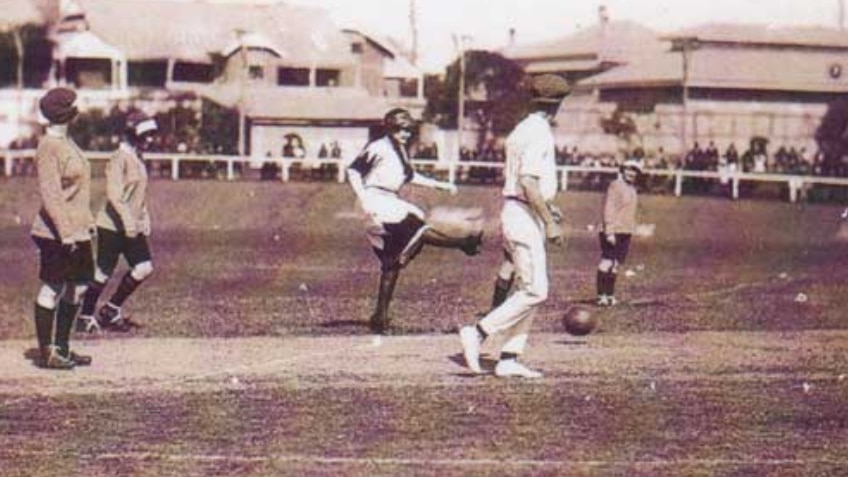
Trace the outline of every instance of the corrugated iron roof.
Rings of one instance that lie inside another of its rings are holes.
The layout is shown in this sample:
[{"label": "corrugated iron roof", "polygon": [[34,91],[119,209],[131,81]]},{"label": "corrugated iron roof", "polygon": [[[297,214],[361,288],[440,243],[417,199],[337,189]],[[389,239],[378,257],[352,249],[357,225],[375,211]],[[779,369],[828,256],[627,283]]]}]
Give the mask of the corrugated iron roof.
[{"label": "corrugated iron roof", "polygon": [[684,38],[696,38],[705,42],[713,42],[751,44],[839,48],[848,48],[848,36],[844,30],[815,26],[805,27],[776,27],[767,25],[747,24],[708,23],[674,32],[664,36],[669,39]]},{"label": "corrugated iron roof", "polygon": [[45,12],[40,9],[36,2],[32,0],[3,0],[2,5],[2,14],[0,14],[0,25],[17,26],[27,24],[41,24],[46,22]]},{"label": "corrugated iron roof", "polygon": [[630,21],[613,21],[605,24],[599,24],[582,30],[572,35],[549,41],[525,45],[514,45],[503,50],[502,54],[508,58],[516,60],[549,60],[578,55],[596,55],[602,62],[624,62],[635,57],[641,57],[647,53],[661,51],[667,48],[666,44],[660,40],[659,35],[651,29]]},{"label": "corrugated iron roof", "polygon": [[237,32],[257,33],[267,37],[269,41],[290,53],[287,63],[304,66],[316,65],[337,66],[352,64],[354,60],[350,55],[346,38],[334,25],[325,10],[282,4],[248,4],[197,2],[182,2],[163,0],[78,0],[86,12],[86,18],[93,32],[125,53],[129,60],[176,58],[185,60],[208,61],[211,54],[219,54],[238,36]]},{"label": "corrugated iron roof", "polygon": [[[730,89],[772,90],[838,93],[848,92],[848,55],[830,52],[751,49],[702,48],[691,52],[689,66],[688,85],[694,87]],[[679,52],[667,52],[646,60],[618,67],[580,82],[580,87],[592,87],[605,88],[674,85],[683,85],[683,55]],[[839,69],[840,76],[832,76],[833,69]]]}]

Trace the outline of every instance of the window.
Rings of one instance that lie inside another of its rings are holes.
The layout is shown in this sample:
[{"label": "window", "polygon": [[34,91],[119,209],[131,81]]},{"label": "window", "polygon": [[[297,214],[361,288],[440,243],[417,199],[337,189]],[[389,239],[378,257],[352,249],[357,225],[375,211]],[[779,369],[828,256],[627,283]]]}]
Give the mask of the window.
[{"label": "window", "polygon": [[260,80],[264,78],[264,68],[259,65],[250,65],[248,69],[248,75],[249,79],[254,80]]},{"label": "window", "polygon": [[316,85],[326,87],[334,87],[339,85],[340,70],[322,69],[318,69],[316,72]]},{"label": "window", "polygon": [[173,77],[173,81],[200,83],[210,83],[214,80],[213,64],[184,62],[176,62],[174,66]]},{"label": "window", "polygon": [[112,64],[110,60],[106,59],[70,58],[66,60],[65,72],[67,80],[79,88],[98,89],[104,89],[110,87],[112,80]]},{"label": "window", "polygon": [[403,79],[400,85],[400,95],[403,97],[418,97],[418,79]]},{"label": "window", "polygon": [[364,47],[363,43],[359,42],[356,42],[351,44],[351,53],[356,54],[362,54],[364,51]]},{"label": "window", "polygon": [[310,73],[308,68],[296,68],[282,67],[278,69],[277,85],[294,86],[309,86],[310,82],[309,78]]},{"label": "window", "polygon": [[164,88],[167,77],[167,61],[130,61],[128,64],[128,82],[129,86],[138,87],[153,87]]}]

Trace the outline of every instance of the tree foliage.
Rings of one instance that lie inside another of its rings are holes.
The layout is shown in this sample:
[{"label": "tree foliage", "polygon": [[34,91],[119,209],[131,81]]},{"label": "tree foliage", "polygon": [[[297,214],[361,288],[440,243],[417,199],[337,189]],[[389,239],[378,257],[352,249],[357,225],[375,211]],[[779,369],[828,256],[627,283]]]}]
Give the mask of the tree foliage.
[{"label": "tree foliage", "polygon": [[48,78],[52,60],[52,45],[48,39],[46,27],[41,25],[23,25],[15,30],[11,30],[0,33],[0,86],[13,86],[17,84],[17,72],[19,56],[14,33],[18,34],[23,50],[24,61],[23,68],[23,86],[33,88],[41,87]]},{"label": "tree foliage", "polygon": [[[483,138],[489,133],[504,134],[510,131],[529,110],[529,101],[530,97],[525,74],[522,68],[514,62],[495,52],[475,50],[465,52],[465,115],[467,120],[475,121]],[[443,81],[431,76],[425,83],[425,95],[428,101],[424,118],[444,128],[457,128],[458,96],[460,73],[460,58],[447,67]]]}]

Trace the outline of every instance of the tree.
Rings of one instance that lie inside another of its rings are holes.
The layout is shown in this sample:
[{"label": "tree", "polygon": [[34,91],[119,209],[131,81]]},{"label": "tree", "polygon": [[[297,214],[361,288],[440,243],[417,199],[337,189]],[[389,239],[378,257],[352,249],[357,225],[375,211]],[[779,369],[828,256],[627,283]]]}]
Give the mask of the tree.
[{"label": "tree", "polygon": [[[525,73],[519,65],[497,53],[478,50],[470,50],[465,53],[465,116],[476,123],[480,134],[478,142],[481,144],[490,133],[499,134],[508,133],[529,110],[530,95]],[[460,71],[460,58],[446,68],[443,81],[429,76],[425,82],[425,93],[427,104],[424,115],[426,119],[444,128],[452,129],[457,127],[459,77]]]},{"label": "tree", "polygon": [[20,42],[20,46],[23,50],[24,61],[23,66],[23,87],[40,88],[47,81],[52,61],[52,45],[47,37],[46,27],[40,25],[28,24],[20,27],[15,30],[0,31],[0,86],[15,86],[17,82],[17,72],[19,56],[16,34]]}]

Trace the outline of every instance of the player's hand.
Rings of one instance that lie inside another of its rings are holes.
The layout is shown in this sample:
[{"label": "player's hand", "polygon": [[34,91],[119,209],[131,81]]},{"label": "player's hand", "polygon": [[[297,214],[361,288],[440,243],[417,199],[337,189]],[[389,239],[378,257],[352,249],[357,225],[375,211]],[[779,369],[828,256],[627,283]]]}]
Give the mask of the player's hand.
[{"label": "player's hand", "polygon": [[847,208],[842,212],[841,217],[841,219],[846,220],[848,220],[848,208]]},{"label": "player's hand", "polygon": [[562,230],[561,226],[557,222],[553,222],[546,224],[545,229],[546,237],[547,241],[554,245],[559,246],[563,245],[564,241]]},{"label": "player's hand", "polygon": [[139,224],[138,229],[142,235],[146,236],[150,236],[151,232],[151,228],[150,223],[149,221],[141,221]]},{"label": "player's hand", "polygon": [[77,242],[72,239],[66,239],[62,241],[62,247],[67,253],[71,253],[75,252],[78,248]]},{"label": "player's hand", "polygon": [[606,234],[606,241],[611,245],[615,245],[616,243],[616,239],[615,234]]},{"label": "player's hand", "polygon": [[451,194],[451,195],[455,195],[458,193],[458,189],[456,185],[451,183],[445,183],[442,187],[443,190]]},{"label": "player's hand", "polygon": [[552,216],[554,220],[557,224],[561,224],[563,220],[563,214],[561,210],[557,205],[552,203],[547,203],[547,207]]}]

